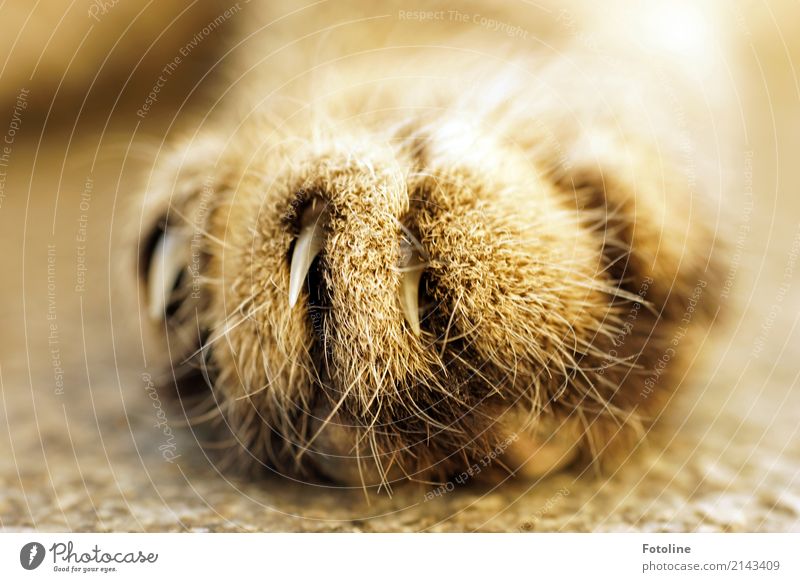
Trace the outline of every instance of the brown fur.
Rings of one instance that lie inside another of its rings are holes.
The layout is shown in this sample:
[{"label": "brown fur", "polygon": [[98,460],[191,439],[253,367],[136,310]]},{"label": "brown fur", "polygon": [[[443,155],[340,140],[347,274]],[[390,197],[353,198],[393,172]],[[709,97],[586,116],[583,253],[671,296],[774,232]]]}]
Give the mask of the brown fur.
[{"label": "brown fur", "polygon": [[[402,56],[365,56],[349,48],[357,57],[316,72],[308,84],[298,82],[269,100],[251,88],[211,124],[173,149],[149,184],[141,258],[147,264],[153,228],[182,229],[195,235],[196,280],[187,269],[175,291],[167,325],[173,366],[199,366],[211,384],[206,404],[239,460],[305,476],[319,475],[357,485],[387,484],[398,478],[440,480],[483,458],[502,443],[514,441],[498,465],[537,475],[574,461],[612,463],[624,457],[670,400],[695,328],[705,326],[713,313],[716,273],[711,256],[714,240],[678,155],[638,127],[634,112],[604,102],[620,86],[607,71],[589,79],[563,59],[536,59],[518,54],[487,67],[478,57],[444,56],[434,49],[409,48]],[[288,308],[289,261],[301,211],[314,199],[327,203],[330,213],[325,246],[298,306]],[[407,229],[429,255],[421,292],[425,308],[421,337],[411,333],[398,304],[400,237]],[[376,24],[363,45],[384,47],[394,27]],[[642,390],[667,352],[671,363],[648,394]],[[703,293],[687,319],[687,308],[697,288]],[[191,245],[186,246],[187,267],[192,265]],[[425,83],[402,77],[409,70]]]}]

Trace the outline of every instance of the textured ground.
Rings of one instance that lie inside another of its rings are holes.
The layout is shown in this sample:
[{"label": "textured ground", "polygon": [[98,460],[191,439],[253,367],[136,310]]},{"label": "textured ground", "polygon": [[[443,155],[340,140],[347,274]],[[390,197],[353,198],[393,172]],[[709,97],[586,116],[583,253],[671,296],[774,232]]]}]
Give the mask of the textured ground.
[{"label": "textured ground", "polygon": [[[130,256],[116,249],[112,234],[125,224],[121,209],[155,146],[159,119],[138,127],[134,104],[119,106],[109,118],[68,113],[59,121],[25,118],[13,145],[0,211],[0,323],[0,528],[8,530],[199,531],[349,531],[594,530],[703,531],[800,530],[800,386],[800,258],[800,169],[795,158],[800,144],[800,92],[791,65],[800,56],[796,12],[774,15],[763,8],[747,17],[733,58],[742,63],[741,100],[752,158],[752,212],[748,211],[747,161],[741,160],[739,191],[729,193],[730,212],[737,224],[732,252],[738,254],[731,295],[724,305],[728,320],[698,354],[694,374],[682,383],[683,398],[665,423],[665,431],[646,449],[638,450],[618,472],[605,478],[569,473],[536,482],[508,482],[496,487],[468,485],[426,502],[427,487],[409,486],[367,501],[362,492],[300,485],[276,478],[245,482],[215,472],[188,429],[179,428],[179,414],[163,405],[170,427],[178,434],[177,461],[166,463],[158,449],[166,442],[146,387],[139,329],[118,289],[126,283],[118,268]],[[88,240],[85,290],[76,292],[82,228]],[[63,368],[64,393],[58,394],[55,374]],[[80,205],[90,177],[92,190]]]}]

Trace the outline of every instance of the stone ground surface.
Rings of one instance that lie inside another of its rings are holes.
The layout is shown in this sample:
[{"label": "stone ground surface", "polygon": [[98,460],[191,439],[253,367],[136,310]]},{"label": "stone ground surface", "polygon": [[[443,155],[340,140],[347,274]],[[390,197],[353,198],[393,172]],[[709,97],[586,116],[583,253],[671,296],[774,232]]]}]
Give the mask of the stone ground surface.
[{"label": "stone ground surface", "polygon": [[[412,485],[366,500],[362,492],[294,484],[281,479],[237,480],[214,471],[188,430],[177,428],[177,414],[166,408],[179,433],[178,461],[165,463],[158,450],[165,437],[154,427],[155,413],[142,380],[144,370],[139,329],[118,289],[126,283],[119,266],[131,257],[110,241],[125,222],[121,211],[154,147],[156,118],[137,131],[133,110],[118,109],[104,129],[104,119],[79,119],[49,123],[28,119],[14,145],[0,215],[0,476],[0,529],[54,531],[541,531],[800,531],[800,388],[800,275],[789,249],[800,240],[800,167],[795,156],[800,146],[800,95],[789,65],[800,55],[800,34],[791,18],[781,19],[783,36],[774,34],[776,23],[764,15],[750,23],[752,36],[742,38],[737,54],[745,72],[741,96],[753,155],[754,209],[749,220],[743,216],[741,192],[730,194],[733,217],[750,228],[739,231],[742,256],[731,297],[726,303],[727,321],[698,354],[694,375],[684,381],[682,401],[672,410],[663,435],[633,455],[619,471],[605,478],[567,473],[537,482],[508,482],[496,487],[468,485],[426,503],[426,487]],[[79,217],[87,213],[88,258],[86,291],[76,293]],[[64,394],[56,394],[53,353],[56,348],[64,374]],[[48,293],[48,245],[54,245],[55,283]],[[79,207],[87,176],[93,178],[89,209]]]}]

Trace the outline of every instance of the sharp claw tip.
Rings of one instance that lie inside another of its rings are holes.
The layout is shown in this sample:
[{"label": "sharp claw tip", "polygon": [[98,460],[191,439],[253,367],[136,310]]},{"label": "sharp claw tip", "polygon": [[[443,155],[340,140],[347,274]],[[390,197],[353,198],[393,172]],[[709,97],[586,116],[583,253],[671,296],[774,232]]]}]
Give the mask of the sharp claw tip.
[{"label": "sharp claw tip", "polygon": [[303,227],[296,241],[290,264],[289,291],[289,307],[293,308],[297,302],[304,282],[315,258],[322,251],[324,233],[321,219],[314,222],[314,223]]}]

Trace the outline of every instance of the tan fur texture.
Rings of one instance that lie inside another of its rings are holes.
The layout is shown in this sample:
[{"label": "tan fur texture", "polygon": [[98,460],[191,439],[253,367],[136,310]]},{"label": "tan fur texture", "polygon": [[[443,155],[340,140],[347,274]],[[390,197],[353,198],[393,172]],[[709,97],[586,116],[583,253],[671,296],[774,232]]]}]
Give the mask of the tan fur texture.
[{"label": "tan fur texture", "polygon": [[[355,486],[386,486],[403,479],[434,481],[448,478],[499,449],[495,468],[537,475],[574,463],[614,464],[641,438],[671,399],[695,328],[707,326],[715,311],[714,235],[702,187],[687,170],[669,124],[654,114],[657,132],[641,122],[664,104],[650,92],[646,75],[621,80],[615,67],[573,53],[568,57],[501,48],[502,61],[424,45],[407,23],[390,18],[353,26],[368,8],[343,12],[341,38],[336,23],[337,10],[320,8],[313,21],[329,27],[326,39],[303,45],[302,24],[286,21],[267,29],[269,40],[250,39],[238,66],[248,81],[225,88],[212,121],[190,129],[147,182],[139,258],[143,290],[154,245],[162,233],[182,233],[184,268],[158,333],[166,333],[170,349],[165,365],[194,387],[191,414],[212,422],[230,460],[309,478],[325,478]],[[289,264],[302,212],[312,203],[326,206],[325,243],[295,308],[288,307]],[[422,334],[412,334],[399,304],[401,238],[408,232],[425,249],[426,267],[420,290]],[[274,71],[254,64],[273,47],[286,53]],[[485,39],[453,34],[451,46],[489,46]],[[320,57],[320,46],[337,48]]]}]

